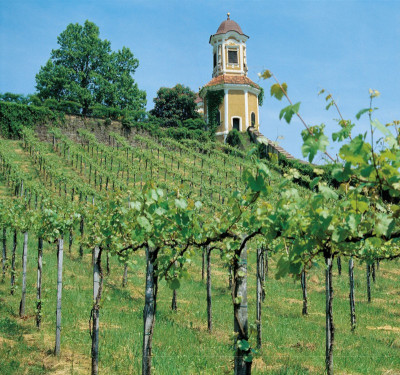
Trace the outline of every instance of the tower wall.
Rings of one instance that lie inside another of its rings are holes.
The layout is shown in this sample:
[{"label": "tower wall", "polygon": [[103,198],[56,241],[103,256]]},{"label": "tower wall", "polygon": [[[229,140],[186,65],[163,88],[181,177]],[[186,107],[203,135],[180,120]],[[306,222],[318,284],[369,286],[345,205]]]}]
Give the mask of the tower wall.
[{"label": "tower wall", "polygon": [[230,132],[233,128],[233,118],[240,118],[240,126],[239,131],[246,131],[246,127],[245,102],[244,91],[240,90],[229,90],[229,104],[228,106],[229,110],[228,121],[228,129]]},{"label": "tower wall", "polygon": [[255,114],[255,128],[258,129],[259,127],[259,113],[258,108],[259,110],[258,103],[258,97],[255,95],[251,93],[248,93],[248,122],[250,127],[251,125],[251,113],[254,112]]}]

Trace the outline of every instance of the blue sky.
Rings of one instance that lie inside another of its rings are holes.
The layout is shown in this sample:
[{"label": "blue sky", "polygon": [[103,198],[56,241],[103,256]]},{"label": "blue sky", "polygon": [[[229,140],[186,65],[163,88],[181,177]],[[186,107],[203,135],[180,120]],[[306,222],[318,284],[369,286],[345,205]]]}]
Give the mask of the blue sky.
[{"label": "blue sky", "polygon": [[[325,110],[325,101],[316,94],[322,88],[329,90],[337,100],[344,117],[354,121],[357,111],[368,106],[368,88],[380,90],[381,95],[376,101],[378,119],[384,123],[400,118],[400,1],[327,1],[255,0],[239,1],[145,0],[81,1],[0,0],[0,92],[31,93],[35,92],[35,75],[48,59],[52,48],[57,48],[57,37],[69,23],[82,23],[87,19],[98,25],[101,38],[110,40],[113,50],[128,46],[139,60],[140,65],[135,75],[140,88],[146,90],[149,110],[153,105],[152,100],[160,86],[171,87],[180,82],[196,90],[211,79],[212,55],[209,36],[214,33],[228,12],[250,38],[247,44],[247,55],[250,78],[264,87],[266,95],[260,114],[261,132],[274,141],[281,136],[280,144],[295,156],[301,157],[301,124],[297,119],[289,125],[279,119],[279,111],[287,103],[277,101],[268,95],[271,82],[259,81],[257,73],[268,67],[282,81],[287,82],[289,94],[294,102],[301,101],[301,113],[309,125],[325,123],[329,132],[335,129],[336,112]],[[367,117],[358,122],[356,130],[361,133],[368,129]]]}]

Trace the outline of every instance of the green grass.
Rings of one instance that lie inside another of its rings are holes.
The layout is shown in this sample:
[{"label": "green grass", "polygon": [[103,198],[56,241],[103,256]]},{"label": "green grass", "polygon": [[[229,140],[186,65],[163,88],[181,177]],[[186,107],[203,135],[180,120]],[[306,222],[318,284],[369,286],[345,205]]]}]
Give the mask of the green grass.
[{"label": "green grass", "polygon": [[[20,297],[22,236],[19,236],[17,260],[17,288],[14,296],[9,295],[9,272],[4,283],[0,283],[0,374],[88,374],[90,367],[90,338],[88,330],[91,304],[91,282],[90,253],[86,253],[83,260],[79,258],[77,248],[73,247],[72,253],[65,252],[62,322],[62,353],[59,359],[50,354],[54,346],[55,331],[56,281],[56,246],[45,244],[43,288],[43,323],[41,332],[36,330],[34,321],[36,270],[36,239],[31,237],[29,245],[27,318],[21,319],[17,316]],[[170,311],[172,292],[162,281],[160,285],[158,310],[153,343],[153,365],[155,374],[232,374],[232,342],[230,338],[233,328],[231,299],[227,286],[229,277],[216,252],[213,256],[213,313],[214,333],[207,334],[205,283],[201,279],[200,256],[196,257],[190,269],[190,278],[183,281],[178,293],[178,312]],[[373,289],[373,303],[366,303],[365,265],[357,265],[355,273],[356,281],[356,298],[357,330],[351,334],[349,320],[348,283],[346,262],[343,258],[343,273],[341,277],[334,273],[334,299],[335,339],[334,364],[337,374],[400,374],[400,271],[396,262],[382,262]],[[309,294],[309,317],[301,316],[301,290],[299,282],[289,278],[275,280],[273,276],[275,263],[272,258],[270,275],[266,283],[266,298],[263,308],[263,347],[253,364],[254,374],[324,374],[325,322],[324,268],[317,268],[311,271],[308,278]],[[111,259],[111,274],[106,278],[101,312],[100,353],[100,374],[116,374],[141,373],[142,317],[144,289],[144,254],[137,254],[137,264],[129,272],[128,288],[121,288],[123,268],[115,259]],[[255,256],[251,250],[249,258],[249,317],[252,322],[255,316]],[[11,249],[11,235],[7,246]]]}]

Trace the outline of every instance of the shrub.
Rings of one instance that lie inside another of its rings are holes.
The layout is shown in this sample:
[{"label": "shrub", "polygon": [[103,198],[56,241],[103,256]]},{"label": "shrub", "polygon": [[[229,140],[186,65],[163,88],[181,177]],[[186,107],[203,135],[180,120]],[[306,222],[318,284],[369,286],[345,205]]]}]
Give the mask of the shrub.
[{"label": "shrub", "polygon": [[233,147],[235,147],[240,148],[242,145],[240,134],[235,128],[228,133],[226,140],[226,143]]},{"label": "shrub", "polygon": [[10,138],[18,138],[21,130],[25,127],[34,128],[38,125],[49,124],[58,125],[64,121],[64,113],[60,112],[54,112],[46,107],[38,107],[31,105],[30,106],[22,104],[6,102],[0,102],[0,131],[3,137]]},{"label": "shrub", "polygon": [[207,126],[204,120],[200,118],[196,118],[198,119],[188,119],[184,121],[183,122],[182,124],[184,128],[186,128],[190,130],[205,130]]}]

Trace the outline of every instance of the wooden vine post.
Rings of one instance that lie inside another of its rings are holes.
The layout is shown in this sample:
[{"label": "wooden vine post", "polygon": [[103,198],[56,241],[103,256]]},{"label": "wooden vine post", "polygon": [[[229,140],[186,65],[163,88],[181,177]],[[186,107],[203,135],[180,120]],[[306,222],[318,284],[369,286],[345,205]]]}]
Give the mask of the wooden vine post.
[{"label": "wooden vine post", "polygon": [[308,305],[307,286],[307,274],[304,266],[303,269],[301,273],[301,284],[302,288],[303,300],[302,315],[308,315]]},{"label": "wooden vine post", "polygon": [[250,351],[250,346],[248,343],[249,336],[248,329],[248,317],[247,294],[247,248],[245,242],[235,253],[232,270],[233,274],[233,284],[232,293],[234,313],[234,331],[237,336],[235,346],[234,375],[247,375],[251,374],[252,359],[249,357]]},{"label": "wooden vine post", "polygon": [[3,227],[3,229],[2,234],[3,232],[2,241],[2,282],[4,282],[6,271],[7,253],[7,232],[6,227]]},{"label": "wooden vine post", "polygon": [[37,272],[37,289],[36,310],[36,325],[37,329],[40,329],[41,325],[41,317],[42,299],[41,294],[42,296],[42,275],[43,253],[43,238],[39,236],[38,241],[38,251]]},{"label": "wooden vine post", "polygon": [[207,273],[207,282],[206,280],[207,286],[207,320],[208,332],[211,333],[212,331],[212,305],[211,284],[211,249],[212,248],[208,247],[204,250],[203,249],[203,254],[206,253]]},{"label": "wooden vine post", "polygon": [[61,339],[61,308],[62,286],[62,280],[63,258],[63,250],[64,242],[62,236],[58,240],[57,263],[57,294],[56,317],[56,337],[54,354],[58,356],[60,355]]},{"label": "wooden vine post", "polygon": [[366,263],[366,271],[367,289],[367,298],[369,304],[371,301],[371,265],[368,263]]},{"label": "wooden vine post", "polygon": [[91,312],[91,333],[92,343],[91,352],[92,364],[91,375],[98,375],[98,366],[99,344],[99,313],[103,282],[103,274],[101,264],[101,257],[102,249],[96,246],[94,249],[93,281],[93,306]]},{"label": "wooden vine post", "polygon": [[124,265],[124,269],[122,281],[122,287],[126,287],[127,285],[128,268],[128,264],[126,262]]},{"label": "wooden vine post", "polygon": [[10,290],[11,295],[13,295],[15,290],[15,272],[16,274],[15,265],[15,260],[17,244],[17,231],[18,230],[14,229],[13,238],[12,258],[11,259],[11,292]]},{"label": "wooden vine post", "polygon": [[326,270],[325,269],[326,287],[326,353],[325,358],[327,375],[333,375],[333,356],[334,334],[333,314],[332,307],[333,296],[332,275],[332,257],[330,254],[325,256]]},{"label": "wooden vine post", "polygon": [[26,290],[27,265],[27,261],[28,241],[28,233],[26,230],[24,233],[23,251],[22,260],[22,277],[21,298],[19,312],[19,317],[24,317],[25,315]]},{"label": "wooden vine post", "polygon": [[152,341],[155,321],[156,307],[156,301],[158,285],[157,265],[155,263],[157,256],[157,251],[146,246],[146,275],[145,298],[145,304],[143,314],[144,329],[143,336],[142,366],[142,375],[151,375],[152,351]]},{"label": "wooden vine post", "polygon": [[257,247],[257,256],[256,293],[256,315],[257,337],[257,348],[261,348],[262,344],[262,324],[261,320],[262,316],[262,303],[265,297],[264,284],[265,277],[264,260],[264,250],[262,246]]},{"label": "wooden vine post", "polygon": [[350,291],[349,296],[350,306],[351,330],[354,331],[356,327],[356,321],[355,304],[354,283],[354,262],[352,257],[350,257],[349,262],[349,277]]}]

